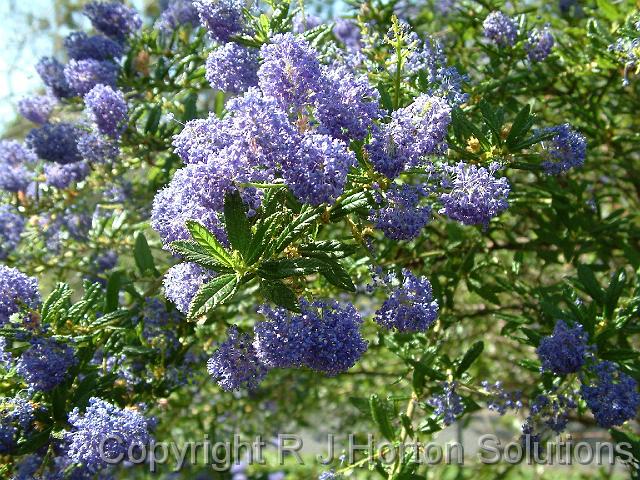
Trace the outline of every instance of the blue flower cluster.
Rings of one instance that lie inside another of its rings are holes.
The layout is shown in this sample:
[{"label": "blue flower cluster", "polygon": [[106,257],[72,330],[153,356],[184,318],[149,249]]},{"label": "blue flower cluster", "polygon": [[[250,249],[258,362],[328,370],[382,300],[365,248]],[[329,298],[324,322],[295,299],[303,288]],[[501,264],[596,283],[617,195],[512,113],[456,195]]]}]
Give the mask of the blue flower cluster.
[{"label": "blue flower cluster", "polygon": [[199,18],[198,13],[191,0],[171,0],[161,15],[156,24],[156,28],[166,32],[171,32],[175,29],[183,25],[190,25],[195,28],[199,23]]},{"label": "blue flower cluster", "polygon": [[534,29],[529,33],[526,44],[527,52],[529,59],[533,62],[539,62],[545,60],[553,48],[555,42],[553,34],[550,31],[548,27],[544,27],[542,30]]},{"label": "blue flower cluster", "polygon": [[0,205],[0,259],[6,259],[10,253],[12,253],[18,245],[21,239],[21,235],[24,229],[25,223],[25,219],[15,211],[15,208],[9,205]]},{"label": "blue flower cluster", "polygon": [[163,284],[166,298],[173,302],[178,310],[184,314],[188,313],[191,302],[201,286],[209,281],[213,277],[213,273],[194,263],[185,262],[172,266],[165,274]]},{"label": "blue flower cluster", "polygon": [[89,35],[84,32],[77,31],[69,34],[66,38],[64,42],[68,57],[75,60],[93,59],[98,60],[105,60],[116,59],[120,57],[124,54],[124,49],[122,44],[102,35]]},{"label": "blue flower cluster", "polygon": [[573,168],[581,167],[584,163],[586,155],[586,140],[584,136],[575,130],[568,123],[557,126],[548,128],[543,131],[546,133],[551,133],[554,135],[551,140],[543,143],[543,155],[549,158],[542,163],[543,168],[548,174],[557,175]]},{"label": "blue flower cluster", "polygon": [[443,394],[434,395],[425,402],[434,409],[434,414],[439,417],[441,417],[445,425],[450,425],[455,422],[457,417],[464,412],[464,406],[462,402],[462,397],[456,392],[457,384],[454,382],[445,382],[442,384]]},{"label": "blue flower cluster", "polygon": [[540,342],[537,352],[541,362],[543,370],[550,371],[560,375],[564,375],[577,372],[581,369],[585,362],[588,349],[588,336],[581,325],[577,324],[571,329],[564,321],[560,320],[555,325],[553,333],[549,336],[544,337]]},{"label": "blue flower cluster", "polygon": [[67,379],[69,369],[77,363],[73,348],[53,338],[41,337],[36,337],[31,340],[30,347],[21,355],[17,363],[17,371],[29,385],[31,390],[46,392],[56,387]]},{"label": "blue flower cluster", "polygon": [[85,95],[84,99],[86,107],[99,132],[111,137],[118,137],[122,130],[127,116],[127,106],[123,93],[113,89],[107,85],[99,84],[94,87]]},{"label": "blue flower cluster", "polygon": [[236,390],[240,388],[255,389],[267,374],[267,370],[259,361],[250,336],[239,332],[235,326],[229,328],[227,340],[222,343],[207,363],[207,371],[218,383],[224,390]]},{"label": "blue flower cluster", "polygon": [[44,124],[48,121],[57,103],[57,101],[55,97],[51,95],[38,95],[24,98],[18,102],[18,112],[26,119],[37,124]]},{"label": "blue flower cluster", "polygon": [[233,42],[229,42],[213,50],[209,55],[206,64],[206,78],[214,89],[235,94],[238,94],[245,91],[249,88],[258,84],[258,75],[257,77],[259,55],[257,50],[239,45]]},{"label": "blue flower cluster", "polygon": [[91,397],[86,411],[82,412],[77,408],[70,412],[68,420],[73,429],[65,433],[66,455],[74,462],[82,464],[92,474],[108,466],[107,459],[124,458],[137,446],[147,445],[151,438],[150,431],[150,422],[138,411],[131,409],[122,409],[99,398]]},{"label": "blue flower cluster", "polygon": [[176,330],[179,318],[175,311],[168,311],[165,304],[157,298],[146,298],[140,313],[140,317],[135,319],[135,323],[142,323],[142,335],[145,340],[155,351],[167,356],[177,350],[180,346]]},{"label": "blue flower cluster", "polygon": [[229,41],[231,37],[240,33],[244,30],[244,22],[243,9],[245,6],[241,0],[194,0],[192,5],[196,8],[201,23],[207,30],[212,39],[221,43],[225,43]]},{"label": "blue flower cluster", "polygon": [[443,166],[443,172],[442,185],[445,191],[439,198],[443,206],[439,212],[466,225],[481,225],[487,227],[491,219],[508,208],[508,203],[507,199],[511,188],[506,177],[496,178],[495,173],[500,167],[498,163],[493,163],[487,168],[460,162],[453,166]]},{"label": "blue flower cluster", "polygon": [[480,383],[488,398],[487,403],[487,408],[490,410],[495,411],[500,415],[504,415],[509,409],[518,410],[522,408],[522,393],[519,391],[512,392],[506,391],[501,381],[497,381],[493,383],[485,380]]},{"label": "blue flower cluster", "polygon": [[0,265],[0,327],[10,321],[9,317],[15,313],[19,312],[22,306],[32,309],[37,308],[41,301],[40,295],[38,289],[38,283],[37,279],[28,276],[16,269],[4,265]]},{"label": "blue flower cluster", "polygon": [[483,23],[484,32],[484,36],[500,47],[513,46],[516,41],[518,33],[518,28],[515,22],[510,17],[499,11],[493,11],[485,19]]},{"label": "blue flower cluster", "polygon": [[587,405],[593,413],[597,423],[604,428],[610,428],[621,425],[628,420],[635,418],[637,411],[640,406],[640,395],[637,382],[633,378],[621,371],[615,363],[608,361],[602,361],[594,366],[588,373],[587,378],[583,379],[583,383],[580,392]]},{"label": "blue flower cluster", "polygon": [[90,20],[94,28],[98,31],[111,38],[122,42],[139,30],[142,25],[142,20],[136,11],[119,2],[112,2],[94,1],[84,6],[83,12]]},{"label": "blue flower cluster", "polygon": [[359,314],[352,304],[341,305],[336,302],[317,301],[310,303],[305,300],[300,300],[301,314],[295,315],[282,308],[261,307],[259,312],[269,320],[255,324],[254,331],[255,336],[254,343],[257,357],[262,363],[271,368],[295,368],[306,367],[332,376],[343,372],[352,367],[367,349],[367,343],[362,337],[359,330],[362,321]]},{"label": "blue flower cluster", "polygon": [[7,454],[12,452],[16,447],[16,440],[20,434],[25,435],[29,434],[32,429],[32,423],[34,419],[34,408],[30,401],[17,395],[16,397],[3,397],[0,401],[0,454]]},{"label": "blue flower cluster", "polygon": [[423,229],[430,222],[432,215],[432,210],[430,206],[421,204],[421,199],[427,194],[424,188],[405,184],[401,185],[393,183],[385,193],[385,205],[381,208],[370,213],[370,219],[378,230],[382,231],[387,238],[395,240],[410,240],[418,237]]},{"label": "blue flower cluster", "polygon": [[2,140],[0,143],[0,189],[10,192],[26,191],[34,177],[33,168],[37,160],[36,155],[29,149],[17,141],[11,140]]},{"label": "blue flower cluster", "polygon": [[419,332],[426,331],[436,320],[438,313],[438,304],[433,295],[430,282],[424,277],[417,277],[407,270],[403,270],[401,282],[396,276],[391,274],[387,278],[387,284],[393,288],[389,296],[384,302],[380,309],[376,312],[375,321],[382,326],[390,330],[394,329],[400,332]]}]

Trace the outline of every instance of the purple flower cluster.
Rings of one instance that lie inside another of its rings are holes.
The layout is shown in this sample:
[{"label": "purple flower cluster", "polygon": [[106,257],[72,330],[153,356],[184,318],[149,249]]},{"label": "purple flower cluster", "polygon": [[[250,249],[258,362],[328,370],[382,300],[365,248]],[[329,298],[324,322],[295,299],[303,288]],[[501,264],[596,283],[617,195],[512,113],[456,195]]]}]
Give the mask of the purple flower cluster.
[{"label": "purple flower cluster", "polygon": [[542,394],[537,396],[530,408],[530,415],[525,422],[533,427],[538,419],[543,421],[546,426],[558,434],[565,430],[568,423],[570,410],[575,409],[577,405],[574,399],[568,396],[562,394],[558,395],[544,395]]},{"label": "purple flower cluster", "polygon": [[347,142],[351,140],[364,140],[375,121],[384,116],[379,104],[379,93],[369,82],[365,75],[355,75],[347,66],[325,66],[323,70],[323,81],[324,87],[316,96],[316,110],[315,115],[321,131]]},{"label": "purple flower cluster", "polygon": [[588,351],[587,340],[588,342],[588,336],[581,325],[577,324],[571,329],[564,321],[560,320],[556,324],[552,334],[543,338],[537,348],[537,352],[541,362],[543,370],[552,372],[561,375],[577,372],[581,369],[585,362],[585,358]]},{"label": "purple flower cluster", "polygon": [[187,262],[175,265],[166,272],[163,282],[165,294],[166,298],[175,304],[177,309],[184,314],[188,313],[191,302],[201,286],[209,281],[213,277],[213,273],[196,264]]},{"label": "purple flower cluster", "polygon": [[58,101],[52,95],[37,95],[39,96],[26,97],[18,102],[18,112],[26,119],[37,124],[44,124],[48,121]]},{"label": "purple flower cluster", "polygon": [[369,148],[370,159],[375,168],[389,178],[396,178],[405,168],[418,167],[426,156],[444,154],[448,147],[446,141],[447,130],[451,119],[451,106],[441,97],[422,94],[410,105],[393,112],[391,122],[375,133],[374,139]]},{"label": "purple flower cluster", "polygon": [[386,205],[380,209],[372,211],[369,219],[374,222],[375,228],[382,231],[386,237],[395,240],[410,240],[418,237],[423,228],[427,225],[431,218],[431,206],[420,206],[421,199],[426,193],[423,188],[405,184],[399,185],[394,183],[385,194]]},{"label": "purple flower cluster", "polygon": [[84,96],[93,88],[98,84],[102,84],[115,87],[119,69],[118,65],[109,60],[101,60],[91,59],[77,60],[71,59],[64,68],[64,72],[65,78],[69,86],[75,95]]},{"label": "purple flower cluster", "polygon": [[29,149],[17,141],[11,140],[2,140],[0,143],[0,189],[10,192],[26,191],[34,176],[32,169],[37,159],[36,155]]},{"label": "purple flower cluster", "polygon": [[581,167],[584,163],[586,156],[586,140],[584,136],[575,130],[568,123],[545,129],[544,132],[554,133],[553,139],[543,143],[543,154],[547,159],[542,164],[543,169],[549,174],[556,175],[567,171],[572,168]]},{"label": "purple flower cluster", "polygon": [[348,170],[356,164],[356,159],[354,153],[347,149],[347,145],[343,142],[326,135],[317,134],[304,136],[295,157],[289,157],[283,164],[283,177],[295,196],[302,202],[314,205],[319,205],[323,203],[332,203],[343,192]]},{"label": "purple flower cluster", "polygon": [[462,398],[457,394],[456,389],[457,386],[455,382],[444,382],[442,386],[443,390],[442,394],[432,396],[426,403],[432,407],[436,416],[441,416],[445,425],[450,425],[455,422],[457,416],[464,412],[464,406],[462,402]]},{"label": "purple flower cluster", "polygon": [[39,337],[31,340],[31,346],[22,354],[17,363],[17,371],[25,380],[29,385],[32,390],[45,392],[53,389],[68,378],[68,370],[77,363],[73,348],[52,338]]},{"label": "purple flower cluster", "polygon": [[20,242],[21,234],[24,229],[25,223],[25,218],[16,212],[14,207],[7,205],[0,205],[0,259],[6,259],[9,254],[12,253]]},{"label": "purple flower cluster", "polygon": [[500,167],[498,163],[493,163],[487,168],[460,162],[453,166],[443,166],[443,174],[442,185],[446,192],[440,195],[440,201],[444,207],[439,212],[466,225],[482,225],[486,227],[491,219],[508,208],[508,203],[507,199],[510,191],[508,180],[504,177],[496,178],[495,173]]},{"label": "purple flower cluster", "polygon": [[0,454],[7,454],[12,452],[16,446],[16,439],[20,430],[24,433],[28,433],[32,426],[34,409],[31,403],[27,400],[21,397],[3,397],[0,401]]},{"label": "purple flower cluster", "polygon": [[199,23],[199,17],[196,9],[191,0],[171,0],[161,15],[157,22],[156,27],[164,31],[171,32],[175,29],[183,25],[190,25],[195,28]]},{"label": "purple flower cluster", "polygon": [[547,26],[541,30],[537,29],[533,29],[529,34],[526,44],[527,54],[531,62],[540,62],[547,58],[554,46],[554,37]]},{"label": "purple flower cluster", "polygon": [[405,269],[402,273],[403,278],[400,283],[394,274],[387,277],[387,284],[399,283],[394,287],[389,296],[384,302],[380,309],[376,311],[375,321],[382,326],[390,330],[394,329],[400,332],[424,332],[436,321],[439,305],[433,297],[431,284],[426,277],[417,277]]},{"label": "purple flower cluster", "polygon": [[349,304],[343,306],[335,302],[316,301],[312,303],[300,300],[301,314],[295,315],[282,308],[261,307],[259,312],[269,320],[255,324],[254,331],[254,344],[259,360],[270,368],[295,368],[306,367],[333,376],[346,371],[353,366],[367,349],[367,343],[362,337],[359,330],[362,322],[359,314],[353,305]]},{"label": "purple flower cluster", "polygon": [[593,413],[597,423],[604,428],[610,428],[621,425],[628,420],[635,418],[640,402],[640,396],[637,382],[631,377],[620,370],[615,363],[608,361],[603,361],[594,366],[590,373],[590,380],[584,380],[581,389],[581,395]]},{"label": "purple flower cluster", "polygon": [[68,123],[63,122],[54,124],[48,123],[38,128],[32,129],[26,137],[26,145],[33,150],[39,158],[48,161],[63,164],[75,163],[81,160],[77,145],[78,140],[82,133],[78,126]]},{"label": "purple flower cluster", "polygon": [[520,391],[509,392],[504,389],[502,382],[497,381],[493,384],[485,380],[480,383],[488,396],[487,407],[490,410],[495,411],[501,415],[505,414],[507,410],[512,409],[516,411],[523,407],[521,399],[522,395]]},{"label": "purple flower cluster", "polygon": [[64,44],[69,58],[76,60],[92,59],[99,60],[107,60],[119,58],[123,55],[124,49],[122,44],[102,35],[94,35],[90,36],[84,32],[77,31],[70,34],[65,39]]},{"label": "purple flower cluster", "polygon": [[243,13],[244,3],[240,0],[194,0],[193,5],[197,10],[201,23],[208,31],[211,38],[220,43],[226,43],[235,35],[241,33],[244,28],[244,22]]},{"label": "purple flower cluster", "polygon": [[317,52],[303,39],[292,34],[288,33],[275,35],[272,39],[272,43],[263,45],[260,52],[263,62],[258,71],[259,84],[260,88],[265,95],[274,98],[280,107],[286,111],[299,111],[312,103],[317,92],[321,90],[321,83],[322,75]]},{"label": "purple flower cluster", "polygon": [[242,46],[235,43],[229,42],[217,48],[210,53],[206,62],[206,78],[214,89],[235,94],[241,93],[245,91],[249,88],[258,84],[258,79],[257,75],[258,67],[258,51],[254,49]]},{"label": "purple flower cluster", "polygon": [[83,12],[90,20],[94,28],[107,36],[119,41],[123,41],[128,37],[136,32],[142,25],[142,21],[136,11],[119,2],[111,2],[95,1],[85,5]]},{"label": "purple flower cluster", "polygon": [[83,180],[90,174],[90,169],[87,163],[82,161],[68,164],[60,164],[54,163],[44,165],[45,183],[59,189],[64,189],[68,187],[72,184]]},{"label": "purple flower cluster", "polygon": [[310,15],[308,14],[303,16],[299,14],[294,18],[293,25],[293,33],[300,34],[313,29],[321,25],[322,23],[322,19],[314,15]]},{"label": "purple flower cluster", "polygon": [[517,38],[518,30],[516,23],[511,18],[499,11],[494,11],[487,16],[483,22],[484,36],[500,47],[511,46],[515,44]]},{"label": "purple flower cluster", "polygon": [[123,94],[119,90],[115,90],[107,85],[98,84],[87,93],[84,98],[85,104],[88,111],[99,132],[114,138],[119,136],[124,127],[124,122],[126,121],[128,108]]},{"label": "purple flower cluster", "polygon": [[128,458],[127,453],[134,450],[136,446],[142,446],[147,444],[151,438],[149,431],[151,426],[149,421],[140,412],[130,409],[122,409],[99,398],[91,397],[84,414],[76,407],[69,415],[69,422],[73,428],[64,436],[67,443],[67,456],[73,461],[81,464],[87,468],[89,472],[94,473],[107,466],[107,459]]},{"label": "purple flower cluster", "polygon": [[83,133],[77,143],[77,149],[80,157],[90,164],[94,164],[109,163],[115,160],[119,154],[119,145],[115,140],[101,135],[97,133]]},{"label": "purple flower cluster", "polygon": [[224,390],[236,390],[242,388],[255,389],[267,374],[267,370],[258,360],[250,335],[238,332],[237,328],[234,326],[229,328],[227,341],[223,342],[207,363],[207,371]]},{"label": "purple flower cluster", "polygon": [[16,269],[2,265],[0,265],[0,326],[8,322],[11,315],[18,312],[23,305],[29,308],[35,308],[39,305],[41,300],[38,288],[38,283],[36,279],[28,276]]},{"label": "purple flower cluster", "polygon": [[48,57],[42,57],[36,66],[36,70],[43,82],[57,98],[67,98],[73,96],[73,93],[66,79],[64,72],[64,65],[54,58]]}]

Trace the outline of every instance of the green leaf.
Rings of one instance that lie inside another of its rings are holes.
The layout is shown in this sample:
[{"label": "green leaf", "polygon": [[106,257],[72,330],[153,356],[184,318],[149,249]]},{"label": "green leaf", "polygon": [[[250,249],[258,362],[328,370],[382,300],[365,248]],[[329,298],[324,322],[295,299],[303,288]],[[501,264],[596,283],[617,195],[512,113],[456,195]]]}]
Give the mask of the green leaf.
[{"label": "green leaf", "polygon": [[486,123],[494,135],[497,141],[501,141],[501,131],[503,124],[503,112],[499,110],[494,111],[490,104],[486,100],[482,100],[479,105],[480,110]]},{"label": "green leaf", "polygon": [[372,418],[378,427],[383,436],[390,441],[394,441],[396,437],[396,434],[389,417],[389,408],[386,401],[379,398],[377,394],[372,394],[369,401],[370,411]]},{"label": "green leaf", "polygon": [[482,352],[484,348],[484,344],[481,340],[473,344],[470,349],[466,352],[464,356],[460,362],[455,372],[455,377],[460,378],[462,374],[466,371],[479,356]]},{"label": "green leaf", "polygon": [[368,211],[375,206],[375,202],[370,192],[364,191],[358,191],[344,197],[341,201],[332,208],[330,216],[333,221],[337,220],[349,214],[364,208]]},{"label": "green leaf", "polygon": [[148,115],[147,120],[145,126],[145,133],[151,135],[155,134],[158,128],[162,113],[160,106],[155,106],[151,108],[151,109]]},{"label": "green leaf", "polygon": [[72,293],[68,285],[63,283],[58,283],[54,291],[44,300],[41,310],[41,319],[42,323],[54,323],[53,316],[67,303],[70,298]]},{"label": "green leaf", "polygon": [[533,118],[530,114],[530,105],[527,104],[520,110],[515,119],[506,140],[507,145],[512,150],[517,144],[528,132],[533,124]]},{"label": "green leaf", "polygon": [[224,266],[231,268],[234,268],[234,263],[231,256],[225,249],[211,232],[203,225],[196,221],[188,220],[186,225],[196,243],[203,247],[211,256]]},{"label": "green leaf", "polygon": [[245,261],[248,265],[252,265],[257,262],[268,247],[276,233],[281,227],[283,220],[287,216],[285,212],[280,211],[272,214],[258,223],[256,229],[246,253]]},{"label": "green leaf", "polygon": [[218,273],[232,272],[232,269],[222,264],[215,258],[211,256],[210,251],[203,247],[199,244],[192,241],[175,241],[169,244],[171,251],[181,256],[184,260],[198,264],[208,269],[212,269]]},{"label": "green leaf", "polygon": [[239,284],[239,280],[236,274],[224,274],[213,278],[211,281],[201,286],[191,303],[188,318],[189,320],[193,320],[206,314],[213,309],[231,299],[234,295]]},{"label": "green leaf", "polygon": [[111,274],[107,282],[105,300],[104,313],[109,313],[117,309],[119,304],[119,294],[122,287],[126,281],[126,275],[120,271],[116,271]]},{"label": "green leaf", "polygon": [[327,256],[321,261],[326,265],[320,269],[320,273],[325,277],[328,282],[337,287],[350,292],[355,292],[356,288],[352,281],[351,277],[341,264]]},{"label": "green leaf", "polygon": [[357,250],[357,246],[353,244],[348,244],[335,240],[326,240],[324,241],[316,241],[302,244],[297,249],[301,255],[309,257],[318,256],[321,258],[335,258],[335,259],[347,257],[353,254]]},{"label": "green leaf", "polygon": [[578,265],[578,278],[579,282],[578,287],[593,298],[597,302],[604,305],[605,299],[605,293],[596,278],[591,268],[585,265]]},{"label": "green leaf", "polygon": [[600,12],[609,20],[613,22],[617,21],[621,16],[615,4],[606,0],[596,0],[596,3]]},{"label": "green leaf", "polygon": [[154,276],[158,276],[158,272],[155,266],[155,263],[149,245],[143,232],[138,232],[135,238],[134,251],[134,259],[139,271],[143,276],[149,273],[153,274]]},{"label": "green leaf", "polygon": [[251,243],[251,227],[248,219],[245,213],[245,207],[239,192],[235,191],[225,193],[224,210],[224,216],[226,229],[229,242],[233,248],[239,252],[245,258],[248,252],[249,247]]},{"label": "green leaf", "polygon": [[298,216],[291,221],[284,229],[273,244],[273,247],[268,250],[269,253],[280,253],[288,246],[302,235],[317,220],[320,215],[320,208],[305,205]]},{"label": "green leaf", "polygon": [[290,277],[302,276],[320,272],[323,268],[327,268],[326,263],[318,259],[312,258],[297,258],[295,259],[284,259],[268,261],[263,263],[258,270],[258,274],[263,278],[268,279],[280,279]]},{"label": "green leaf", "polygon": [[261,290],[266,299],[277,305],[294,312],[300,312],[300,308],[298,304],[298,299],[294,292],[282,282],[275,280],[272,281],[266,280],[261,281]]}]

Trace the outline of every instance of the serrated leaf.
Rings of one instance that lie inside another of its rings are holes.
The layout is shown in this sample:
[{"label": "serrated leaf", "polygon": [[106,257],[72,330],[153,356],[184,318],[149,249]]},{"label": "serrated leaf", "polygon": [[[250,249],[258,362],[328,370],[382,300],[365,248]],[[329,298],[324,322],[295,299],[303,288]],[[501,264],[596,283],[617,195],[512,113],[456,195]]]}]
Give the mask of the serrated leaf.
[{"label": "serrated leaf", "polygon": [[331,219],[335,221],[349,214],[364,208],[370,209],[374,207],[375,203],[370,192],[364,191],[359,191],[348,195],[341,200],[331,211]]},{"label": "serrated leaf", "polygon": [[252,238],[251,243],[248,248],[245,260],[248,265],[252,265],[260,259],[260,257],[268,247],[275,233],[280,227],[281,221],[287,214],[283,212],[275,212],[258,223],[255,233]]},{"label": "serrated leaf", "polygon": [[320,215],[320,209],[316,207],[312,207],[305,205],[298,216],[293,219],[284,229],[273,244],[273,247],[267,251],[272,254],[281,252],[294,241],[298,238],[317,220]]},{"label": "serrated leaf", "polygon": [[189,312],[188,319],[192,320],[206,314],[213,309],[229,300],[235,293],[239,283],[238,275],[232,274],[224,274],[213,278],[211,281],[201,286],[191,303]]},{"label": "serrated leaf", "polygon": [[515,119],[506,140],[507,145],[512,148],[525,136],[530,129],[533,123],[532,117],[530,115],[530,105],[527,104],[520,110]]},{"label": "serrated leaf", "polygon": [[279,281],[274,281],[264,280],[261,284],[261,290],[266,299],[277,305],[294,312],[300,312],[300,309],[297,297],[293,291],[283,283]]},{"label": "serrated leaf", "polygon": [[211,256],[209,250],[192,241],[174,241],[169,246],[172,252],[180,255],[184,260],[198,264],[206,268],[211,269],[219,273],[230,272],[234,270],[222,264],[215,258]]},{"label": "serrated leaf", "polygon": [[347,257],[353,254],[357,250],[357,246],[352,244],[348,244],[335,240],[327,240],[323,241],[318,241],[301,244],[297,249],[302,256],[318,256],[322,258],[335,258],[335,259]]},{"label": "serrated leaf", "polygon": [[484,344],[481,340],[477,342],[475,342],[465,354],[455,371],[455,377],[460,378],[461,376],[472,364],[480,355],[484,348]]},{"label": "serrated leaf", "polygon": [[188,220],[186,225],[195,242],[205,249],[211,256],[224,266],[231,268],[235,267],[234,266],[233,258],[231,256],[212,233],[203,225],[196,221]]},{"label": "serrated leaf", "polygon": [[386,402],[380,399],[377,394],[373,394],[370,398],[369,403],[371,416],[380,431],[385,438],[390,441],[394,441],[396,437],[395,431],[390,421],[388,408]]},{"label": "serrated leaf", "polygon": [[283,259],[264,262],[259,268],[258,273],[262,278],[269,279],[281,279],[291,277],[302,276],[320,272],[323,268],[327,268],[326,263],[318,259],[312,258],[298,258],[294,259]]},{"label": "serrated leaf", "polygon": [[225,193],[224,212],[225,225],[229,242],[233,248],[239,252],[245,258],[248,252],[248,249],[251,243],[251,229],[248,218],[246,216],[244,203],[238,191],[234,191]]}]

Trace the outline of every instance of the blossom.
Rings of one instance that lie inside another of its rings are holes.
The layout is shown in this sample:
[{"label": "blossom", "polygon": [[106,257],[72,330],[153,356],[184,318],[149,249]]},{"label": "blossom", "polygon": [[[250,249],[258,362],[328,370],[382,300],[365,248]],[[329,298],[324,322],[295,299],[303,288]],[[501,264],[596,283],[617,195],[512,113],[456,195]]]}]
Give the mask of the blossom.
[{"label": "blossom", "polygon": [[435,395],[428,399],[426,403],[431,406],[434,410],[435,415],[442,416],[445,425],[450,425],[455,422],[457,416],[458,416],[464,412],[464,406],[462,402],[462,398],[457,394],[456,390],[457,384],[454,382],[443,382],[442,386],[443,390],[442,394]]},{"label": "blossom", "polygon": [[272,43],[263,45],[260,52],[263,62],[258,71],[259,87],[265,95],[274,98],[282,109],[286,111],[293,110],[297,111],[312,103],[315,96],[321,89],[321,81],[322,75],[317,52],[303,38],[288,33],[275,35],[272,39]]},{"label": "blossom", "polygon": [[36,154],[22,144],[14,140],[0,140],[0,189],[12,192],[25,191],[34,178],[33,165],[37,160]]},{"label": "blossom", "polygon": [[94,1],[84,6],[83,12],[90,20],[95,29],[108,36],[117,40],[122,41],[137,31],[142,26],[142,20],[136,11],[119,2],[112,2]]},{"label": "blossom", "polygon": [[38,283],[36,279],[28,276],[16,269],[2,265],[0,265],[0,325],[6,324],[12,314],[17,313],[23,305],[29,308],[35,308],[39,305],[41,300],[38,288]]},{"label": "blossom", "polygon": [[63,164],[75,163],[82,160],[77,145],[78,139],[81,135],[81,130],[75,125],[63,122],[52,124],[46,124],[38,128],[32,129],[26,137],[26,145],[36,153],[39,158],[52,162]]},{"label": "blossom", "polygon": [[385,194],[386,204],[381,209],[371,211],[370,218],[376,228],[382,231],[386,237],[395,240],[410,240],[419,236],[423,228],[427,225],[431,218],[431,207],[426,205],[420,205],[421,199],[427,192],[423,188],[405,184],[399,185],[394,183]]},{"label": "blossom", "polygon": [[547,158],[542,164],[543,169],[549,174],[556,175],[565,172],[572,168],[582,167],[586,156],[586,140],[584,136],[575,130],[568,123],[556,126],[547,128],[542,131],[554,134],[550,141],[543,142],[543,156]]},{"label": "blossom", "polygon": [[333,136],[346,142],[352,140],[364,140],[374,122],[382,117],[383,113],[379,106],[379,94],[364,75],[356,75],[346,66],[323,67],[323,79],[324,88],[317,94],[315,116],[319,123],[319,131]]},{"label": "blossom", "polygon": [[99,60],[91,59],[77,60],[71,59],[64,69],[65,78],[72,91],[77,95],[82,96],[86,95],[89,91],[97,85],[102,84],[115,87],[119,69],[118,65],[109,60]]},{"label": "blossom", "polygon": [[29,385],[32,390],[45,392],[51,390],[67,379],[69,369],[77,363],[74,353],[73,348],[52,338],[39,337],[31,339],[31,346],[22,354],[17,363],[17,371],[25,380]]},{"label": "blossom", "polygon": [[70,431],[65,433],[65,439],[68,445],[66,455],[73,461],[84,465],[90,472],[94,473],[109,465],[107,459],[127,458],[127,453],[132,451],[136,446],[142,446],[147,444],[151,438],[149,431],[151,426],[149,421],[140,412],[130,409],[122,409],[100,398],[91,397],[87,407],[83,413],[76,407],[69,415]]},{"label": "blossom", "polygon": [[229,327],[227,340],[222,343],[207,363],[207,371],[224,390],[237,390],[244,387],[251,389],[256,388],[266,375],[267,370],[258,360],[249,335],[238,332],[237,327]]},{"label": "blossom", "polygon": [[127,104],[121,91],[115,90],[107,85],[98,84],[94,87],[85,95],[84,99],[86,107],[93,121],[100,132],[111,137],[118,137],[124,127],[124,123],[127,117]]},{"label": "blossom", "polygon": [[61,189],[66,188],[73,183],[84,180],[90,172],[89,166],[83,161],[63,165],[55,163],[47,164],[45,166],[45,180],[46,184]]},{"label": "blossom", "polygon": [[601,427],[608,428],[621,425],[628,420],[635,418],[637,410],[640,405],[640,395],[637,390],[637,382],[631,377],[620,370],[615,363],[608,361],[602,361],[593,367],[590,373],[590,379],[584,379],[580,391],[583,398],[592,412],[597,422]]},{"label": "blossom", "polygon": [[247,90],[249,87],[257,85],[258,81],[257,73],[258,69],[258,51],[247,47],[241,46],[232,42],[230,42],[212,51],[209,55],[206,62],[206,78],[214,89],[226,92],[237,94]]},{"label": "blossom", "polygon": [[521,391],[510,392],[505,390],[502,382],[498,381],[491,383],[485,379],[481,383],[482,388],[485,390],[488,396],[487,403],[487,408],[490,410],[495,411],[501,415],[504,415],[508,409],[518,410],[523,407],[521,399],[522,395]]},{"label": "blossom", "polygon": [[24,118],[37,124],[42,124],[47,123],[53,110],[57,103],[57,100],[52,95],[38,95],[21,99],[18,103],[18,111]]},{"label": "blossom", "polygon": [[361,45],[361,34],[359,25],[352,20],[338,19],[335,24],[333,31],[334,35],[349,49],[354,50],[360,49]]},{"label": "blossom", "polygon": [[159,29],[169,32],[183,25],[190,25],[195,28],[199,22],[199,17],[196,9],[191,0],[171,0],[161,15],[156,25]]},{"label": "blossom", "polygon": [[483,23],[484,35],[500,47],[511,46],[516,42],[518,32],[516,24],[512,19],[501,12],[495,11],[489,14],[485,19]]},{"label": "blossom", "polygon": [[301,202],[316,205],[324,203],[331,203],[342,194],[349,169],[356,164],[355,156],[342,141],[334,139],[325,134],[304,135],[296,155],[288,158],[283,164],[283,178],[293,193]]},{"label": "blossom", "polygon": [[118,58],[122,56],[124,52],[122,44],[102,35],[94,35],[90,36],[84,32],[77,31],[71,33],[65,38],[64,45],[67,51],[67,54],[70,59],[81,60],[87,59],[104,60],[108,60]]},{"label": "blossom", "polygon": [[[415,332],[426,331],[436,320],[438,313],[438,303],[433,297],[431,284],[426,277],[417,277],[405,269],[402,274],[403,278],[393,289],[376,314],[374,321],[388,329],[395,329],[401,332]],[[390,284],[396,280],[395,276],[391,276],[387,279]]]},{"label": "blossom", "polygon": [[50,57],[42,57],[36,65],[36,70],[46,86],[49,87],[54,96],[58,98],[65,98],[73,96],[73,92],[66,79],[64,72],[64,65],[54,58]]},{"label": "blossom", "polygon": [[508,208],[507,200],[510,190],[509,182],[505,177],[497,178],[493,175],[501,167],[496,163],[492,163],[488,168],[471,165],[460,162],[453,166],[447,166],[443,168],[444,175],[442,184],[446,192],[440,195],[440,201],[444,207],[439,212],[466,225],[482,225],[487,226],[490,220]]},{"label": "blossom", "polygon": [[260,307],[259,312],[269,320],[254,325],[254,344],[258,359],[270,368],[295,368],[306,367],[333,376],[346,371],[353,366],[367,349],[367,343],[362,337],[359,330],[362,321],[359,314],[353,305],[327,301],[317,301],[310,303],[301,298],[300,302],[301,314],[294,315],[282,308]]},{"label": "blossom", "polygon": [[529,58],[532,62],[539,62],[544,60],[550,53],[554,45],[554,38],[548,27],[543,28],[542,30],[534,29],[529,34],[526,44],[527,53]]},{"label": "blossom", "polygon": [[89,133],[83,132],[77,142],[77,149],[80,157],[87,162],[91,164],[96,164],[112,162],[119,156],[119,145],[114,139],[95,133]]},{"label": "blossom", "polygon": [[212,39],[221,43],[225,43],[229,41],[231,37],[240,33],[244,29],[243,11],[244,3],[240,0],[194,0],[193,4],[197,11],[202,25],[208,30],[209,34]]},{"label": "blossom", "polygon": [[22,231],[24,230],[25,220],[23,216],[17,213],[13,207],[9,205],[0,205],[0,259],[6,259],[8,255],[14,251],[20,242]]},{"label": "blossom", "polygon": [[173,302],[178,310],[184,314],[188,313],[191,302],[201,286],[206,283],[213,277],[213,273],[194,263],[185,262],[172,266],[166,273],[163,282],[164,290],[166,298]]},{"label": "blossom", "polygon": [[580,324],[577,324],[571,329],[563,320],[558,320],[551,335],[543,337],[537,349],[538,355],[541,361],[543,370],[550,371],[560,375],[564,375],[578,371],[585,364],[585,357],[588,351],[587,343],[588,337]]}]

